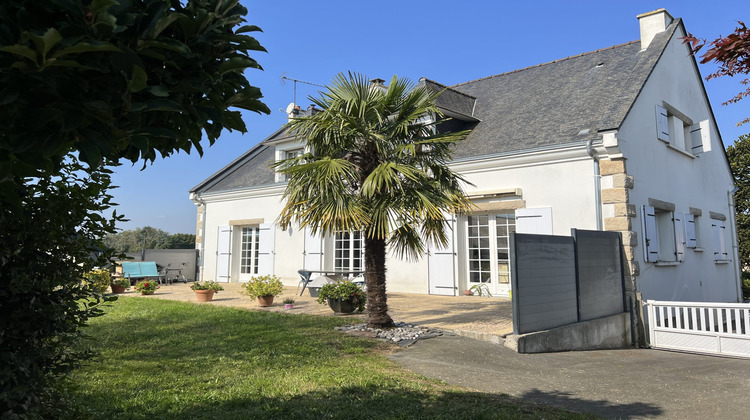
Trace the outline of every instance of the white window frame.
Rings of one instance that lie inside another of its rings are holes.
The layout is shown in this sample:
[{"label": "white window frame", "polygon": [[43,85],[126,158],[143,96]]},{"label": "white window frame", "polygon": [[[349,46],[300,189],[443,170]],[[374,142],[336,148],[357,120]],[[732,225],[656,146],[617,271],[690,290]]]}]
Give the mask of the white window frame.
[{"label": "white window frame", "polygon": [[[240,248],[239,269],[239,274],[244,277],[248,276],[257,275],[259,271],[260,227],[258,226],[240,226],[240,233],[239,244]],[[249,238],[249,242],[245,240]]]},{"label": "white window frame", "polygon": [[[301,151],[304,154],[307,150],[306,144],[304,142],[296,141],[294,142],[286,142],[280,145],[275,145],[275,153],[274,160],[277,162],[284,160],[288,158],[288,153]],[[275,182],[286,182],[286,176],[278,171],[275,174]]]},{"label": "white window frame", "polygon": [[[353,231],[349,232],[339,231],[333,234],[333,266],[335,271],[348,271],[353,272],[360,271],[364,271],[364,236],[361,231]],[[359,257],[355,257],[355,251],[359,250]],[[343,255],[348,251],[348,257]],[[348,239],[343,236],[348,234]],[[357,267],[357,261],[359,266]]]}]

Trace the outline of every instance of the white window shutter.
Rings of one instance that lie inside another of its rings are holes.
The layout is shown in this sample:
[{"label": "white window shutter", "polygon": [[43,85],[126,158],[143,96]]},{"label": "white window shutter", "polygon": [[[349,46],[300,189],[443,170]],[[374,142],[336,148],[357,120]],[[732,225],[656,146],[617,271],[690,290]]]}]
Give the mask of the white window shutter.
[{"label": "white window shutter", "polygon": [[703,132],[701,124],[695,124],[691,126],[690,131],[692,148],[691,152],[694,154],[698,154],[703,153],[703,138],[702,134]]},{"label": "white window shutter", "polygon": [[659,240],[656,222],[655,209],[652,207],[643,205],[643,233],[645,246],[644,247],[644,259],[648,262],[657,262],[659,257]]},{"label": "white window shutter", "polygon": [[258,265],[258,275],[270,275],[274,274],[275,239],[275,224],[259,224]]},{"label": "white window shutter", "polygon": [[724,260],[728,259],[728,256],[725,243],[725,228],[724,224],[720,221],[712,221],[712,229],[714,244],[714,260]]},{"label": "white window shutter", "polygon": [[303,266],[302,268],[310,270],[323,270],[323,238],[320,234],[313,235],[310,228],[306,227],[304,231],[305,237]]},{"label": "white window shutter", "polygon": [[516,224],[516,232],[520,233],[535,234],[542,234],[553,235],[552,213],[552,207],[543,207],[541,208],[523,208],[515,210]]},{"label": "white window shutter", "polygon": [[679,212],[674,212],[673,217],[675,237],[675,246],[677,261],[683,262],[685,258],[686,238],[686,229],[684,219],[684,215]]},{"label": "white window shutter", "polygon": [[697,248],[697,239],[695,223],[695,216],[692,214],[684,214],[685,223],[686,239],[686,244],[687,248]]},{"label": "white window shutter", "polygon": [[666,109],[660,105],[656,105],[657,136],[658,139],[666,142],[670,142],[668,113]]},{"label": "white window shutter", "polygon": [[221,282],[229,282],[230,274],[231,244],[231,226],[219,226],[218,229],[217,250],[216,271],[216,281]]}]

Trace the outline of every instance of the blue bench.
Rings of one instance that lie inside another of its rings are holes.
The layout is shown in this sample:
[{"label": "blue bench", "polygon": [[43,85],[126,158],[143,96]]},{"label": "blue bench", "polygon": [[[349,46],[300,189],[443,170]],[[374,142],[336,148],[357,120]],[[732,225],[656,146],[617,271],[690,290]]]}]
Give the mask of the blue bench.
[{"label": "blue bench", "polygon": [[160,284],[164,279],[164,275],[159,273],[155,262],[151,261],[151,262],[122,262],[123,276],[124,278],[131,279],[157,278]]}]

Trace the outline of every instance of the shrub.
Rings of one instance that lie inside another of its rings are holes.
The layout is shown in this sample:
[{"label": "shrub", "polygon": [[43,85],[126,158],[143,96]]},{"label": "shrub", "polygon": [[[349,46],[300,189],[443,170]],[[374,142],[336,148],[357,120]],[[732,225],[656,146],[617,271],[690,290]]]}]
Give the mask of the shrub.
[{"label": "shrub", "polygon": [[242,286],[246,290],[239,292],[248,296],[252,299],[259,297],[277,296],[284,292],[283,286],[278,276],[272,275],[266,275],[262,276],[257,276],[253,277]]},{"label": "shrub", "polygon": [[195,291],[196,290],[212,290],[217,293],[224,290],[222,286],[218,282],[212,281],[207,281],[203,283],[196,281],[191,285],[191,289]]},{"label": "shrub", "polygon": [[153,280],[143,280],[138,282],[135,286],[136,291],[146,295],[153,294],[155,290],[159,288],[158,282]]},{"label": "shrub", "polygon": [[123,288],[126,290],[130,288],[131,284],[130,280],[128,279],[122,278],[120,279],[112,280],[111,285],[118,286]]},{"label": "shrub", "polygon": [[93,291],[97,293],[105,293],[107,289],[110,285],[111,276],[109,271],[105,269],[94,269],[84,274],[84,278],[83,282],[85,286],[89,288]]},{"label": "shrub", "polygon": [[348,280],[342,280],[326,284],[320,288],[317,300],[318,303],[327,304],[327,299],[334,299],[351,300],[358,305],[358,311],[361,312],[364,310],[367,298],[366,297],[366,293],[356,284]]}]

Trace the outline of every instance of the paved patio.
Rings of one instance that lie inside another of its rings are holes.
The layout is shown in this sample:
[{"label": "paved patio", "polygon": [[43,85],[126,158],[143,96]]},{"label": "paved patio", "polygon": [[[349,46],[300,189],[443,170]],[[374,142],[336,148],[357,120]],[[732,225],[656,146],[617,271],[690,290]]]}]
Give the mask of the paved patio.
[{"label": "paved patio", "polygon": [[[510,298],[468,296],[441,296],[400,293],[388,293],[389,312],[395,321],[417,324],[456,332],[466,336],[499,342],[499,337],[512,332],[512,306]],[[284,312],[292,314],[300,314],[332,316],[333,312],[325,305],[318,304],[306,291],[299,297],[295,287],[287,287],[282,295],[276,298],[271,308],[261,308],[256,301],[240,294],[241,285],[237,283],[228,283],[222,284],[225,290],[215,295],[213,301],[208,303],[198,303],[193,292],[190,288],[190,284],[175,283],[170,285],[162,285],[153,296],[143,296],[135,292],[132,288],[121,296],[194,302],[198,304],[235,307],[261,311]],[[294,309],[286,310],[282,302],[285,297],[293,297],[295,300]],[[356,319],[365,319],[365,314],[345,315]]]}]

